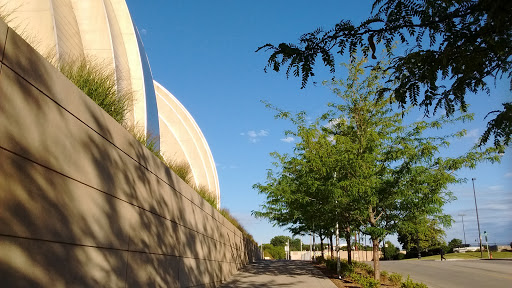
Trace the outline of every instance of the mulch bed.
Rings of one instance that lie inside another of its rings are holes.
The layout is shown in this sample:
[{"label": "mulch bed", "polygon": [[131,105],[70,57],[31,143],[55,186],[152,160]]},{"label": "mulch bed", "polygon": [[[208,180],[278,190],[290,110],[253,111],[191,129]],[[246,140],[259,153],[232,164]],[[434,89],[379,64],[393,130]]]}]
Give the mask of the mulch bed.
[{"label": "mulch bed", "polygon": [[336,285],[336,287],[349,288],[358,288],[362,287],[359,284],[351,282],[350,280],[342,279],[338,279],[337,274],[334,272],[326,268],[326,266],[322,264],[314,264],[314,266],[318,269]]},{"label": "mulch bed", "polygon": [[[323,264],[313,264],[315,268],[319,270],[337,286],[335,287],[342,288],[361,288],[362,286],[358,284],[351,281],[351,280],[344,278],[340,279],[339,280],[337,275],[334,271],[327,269],[325,265]],[[388,283],[381,283],[381,287],[396,287]]]}]

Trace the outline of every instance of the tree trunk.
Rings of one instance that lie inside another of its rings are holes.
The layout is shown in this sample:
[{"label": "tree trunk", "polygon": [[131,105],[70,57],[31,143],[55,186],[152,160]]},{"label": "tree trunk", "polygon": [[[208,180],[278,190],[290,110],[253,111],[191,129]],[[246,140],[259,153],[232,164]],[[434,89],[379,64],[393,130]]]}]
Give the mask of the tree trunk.
[{"label": "tree trunk", "polygon": [[349,266],[350,265],[352,264],[352,260],[351,238],[350,231],[346,231],[345,234],[345,238],[347,242],[348,261]]},{"label": "tree trunk", "polygon": [[[379,256],[379,237],[375,236],[371,236],[373,248],[374,273],[374,279],[380,281],[380,277]],[[369,222],[370,226],[375,227],[378,219],[380,216],[375,218],[375,214],[371,206],[368,207],[369,217]]]},{"label": "tree trunk", "polygon": [[320,236],[320,238],[321,244],[320,242],[321,256],[324,260],[325,258],[324,252],[323,241],[324,239],[326,239],[321,237],[323,236]]},{"label": "tree trunk", "polygon": [[330,252],[331,256],[331,260],[334,260],[333,251],[334,253],[333,242],[333,235],[331,235],[329,239],[330,240],[331,254]]},{"label": "tree trunk", "polygon": [[354,245],[355,251],[358,251],[358,245],[357,247],[358,244],[357,231],[355,233],[355,241]]},{"label": "tree trunk", "polygon": [[420,242],[419,238],[418,236],[417,244],[418,258],[419,259],[421,259],[421,255]]},{"label": "tree trunk", "polygon": [[380,281],[379,253],[379,239],[377,238],[372,238],[373,248],[373,252],[374,270],[374,279]]}]

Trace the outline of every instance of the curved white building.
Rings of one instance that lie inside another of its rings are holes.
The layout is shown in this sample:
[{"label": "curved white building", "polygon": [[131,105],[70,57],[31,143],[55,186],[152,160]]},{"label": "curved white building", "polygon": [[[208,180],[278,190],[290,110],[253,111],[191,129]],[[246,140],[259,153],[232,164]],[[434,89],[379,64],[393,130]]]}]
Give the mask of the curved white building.
[{"label": "curved white building", "polygon": [[143,127],[145,132],[160,136],[160,149],[164,155],[179,162],[186,161],[191,167],[194,185],[206,187],[215,194],[220,206],[220,191],[215,163],[207,142],[198,126],[190,114],[170,92],[153,79],[148,59],[138,32],[132,20],[125,0],[0,0],[0,4],[5,13],[10,14],[8,24],[20,34],[42,54],[56,55],[57,59],[73,58],[91,56],[112,66],[115,72],[118,88],[128,87],[133,92],[132,107],[127,119],[128,123],[136,126]]},{"label": "curved white building", "polygon": [[[214,160],[206,140],[194,119],[181,103],[167,90],[158,82],[154,81],[159,114],[160,139],[161,153],[168,158],[186,160],[190,165],[194,180],[196,186],[206,186],[210,191],[220,191],[216,168]],[[216,192],[217,203],[220,203],[220,194]]]}]

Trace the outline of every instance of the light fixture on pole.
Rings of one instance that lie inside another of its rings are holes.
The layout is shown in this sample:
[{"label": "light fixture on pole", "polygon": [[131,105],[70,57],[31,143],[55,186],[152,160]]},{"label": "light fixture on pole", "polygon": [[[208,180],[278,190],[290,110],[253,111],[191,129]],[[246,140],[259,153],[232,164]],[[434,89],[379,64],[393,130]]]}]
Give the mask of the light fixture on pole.
[{"label": "light fixture on pole", "polygon": [[[337,208],[338,204],[338,202],[339,201],[335,200],[336,206],[336,248],[337,266],[336,265],[337,269],[338,278],[341,279],[341,265],[340,261],[339,242],[339,231],[338,212]],[[336,172],[334,172],[334,178],[336,181]]]},{"label": "light fixture on pole", "polygon": [[312,257],[312,250],[313,252],[312,248],[313,234],[311,230],[310,232],[310,250],[309,257],[311,261]]},{"label": "light fixture on pole", "polygon": [[340,260],[339,243],[339,229],[338,222],[336,222],[336,248],[337,266],[337,270],[338,278],[341,279],[341,274],[340,276],[341,268]]},{"label": "light fixture on pole", "polygon": [[479,241],[481,256],[481,258],[483,258],[482,243],[482,238],[480,230],[479,219],[477,204],[476,198],[476,194],[475,189],[474,182],[476,179],[477,178],[472,178],[473,188],[475,204],[477,220],[478,229],[479,237]]},{"label": "light fixture on pole", "polygon": [[462,213],[461,213],[457,215],[462,217],[463,232],[464,236],[464,248],[468,247],[467,246],[466,241],[465,229],[464,224],[464,216],[466,216],[466,214]]}]

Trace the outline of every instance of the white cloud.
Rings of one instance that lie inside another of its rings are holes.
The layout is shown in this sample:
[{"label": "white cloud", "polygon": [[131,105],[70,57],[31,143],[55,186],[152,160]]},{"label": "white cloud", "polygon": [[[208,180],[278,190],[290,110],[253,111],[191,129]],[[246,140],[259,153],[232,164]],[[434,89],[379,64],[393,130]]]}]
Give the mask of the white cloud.
[{"label": "white cloud", "polygon": [[510,173],[506,173],[504,176],[504,177],[509,178],[511,178],[512,176],[512,172],[508,172]]},{"label": "white cloud", "polygon": [[479,136],[479,129],[473,129],[469,131],[467,131],[467,134],[463,137],[470,138],[478,138]]},{"label": "white cloud", "polygon": [[324,127],[332,129],[334,126],[340,122],[340,119],[334,119],[330,120],[326,125],[325,123]]},{"label": "white cloud", "polygon": [[286,137],[281,139],[280,140],[284,142],[289,143],[293,142],[295,139],[293,137],[289,136]]},{"label": "white cloud", "polygon": [[263,129],[258,131],[252,130],[251,130],[245,133],[245,132],[240,133],[241,136],[245,136],[246,134],[249,138],[249,140],[251,143],[255,143],[259,141],[261,137],[265,137],[269,135],[269,131]]},{"label": "white cloud", "polygon": [[476,128],[468,131],[466,131],[466,135],[463,136],[463,138],[468,139],[474,143],[478,143],[480,137],[480,133],[478,128]]},{"label": "white cloud", "polygon": [[489,186],[488,189],[492,191],[499,191],[503,190],[504,186],[500,185],[497,185],[493,186]]},{"label": "white cloud", "polygon": [[147,30],[143,28],[142,28],[140,32],[141,35],[147,35]]},{"label": "white cloud", "polygon": [[226,165],[221,163],[215,162],[216,167],[218,170],[233,169],[238,169],[238,166],[234,165],[235,164]]}]

